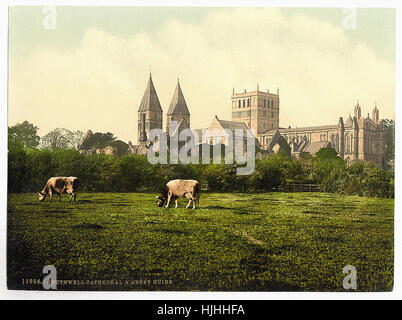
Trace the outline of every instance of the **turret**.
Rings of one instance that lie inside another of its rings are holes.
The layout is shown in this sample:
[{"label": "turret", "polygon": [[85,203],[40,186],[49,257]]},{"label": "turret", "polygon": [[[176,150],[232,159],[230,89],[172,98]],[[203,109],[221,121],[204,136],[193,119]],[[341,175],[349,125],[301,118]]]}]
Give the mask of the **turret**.
[{"label": "turret", "polygon": [[379,111],[377,107],[377,105],[375,102],[375,106],[372,112],[372,118],[374,122],[378,124],[379,122]]},{"label": "turret", "polygon": [[361,117],[361,108],[359,104],[359,102],[357,99],[357,104],[354,108],[354,116],[358,119],[362,118]]}]

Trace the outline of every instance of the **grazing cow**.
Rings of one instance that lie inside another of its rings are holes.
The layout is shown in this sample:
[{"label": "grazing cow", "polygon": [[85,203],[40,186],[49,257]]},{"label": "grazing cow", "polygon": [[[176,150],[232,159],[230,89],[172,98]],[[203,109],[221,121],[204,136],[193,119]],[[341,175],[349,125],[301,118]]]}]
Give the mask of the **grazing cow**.
[{"label": "grazing cow", "polygon": [[38,192],[39,197],[39,201],[43,202],[47,194],[49,194],[50,200],[51,202],[53,193],[57,193],[59,196],[59,201],[61,201],[61,195],[65,190],[70,196],[70,203],[73,198],[76,202],[76,195],[79,183],[79,179],[76,177],[51,177],[47,182],[45,186],[42,191]]},{"label": "grazing cow", "polygon": [[197,203],[199,207],[199,201],[200,185],[198,181],[194,180],[189,180],[175,179],[177,180],[172,180],[167,183],[161,195],[156,198],[158,199],[157,203],[159,207],[162,207],[165,201],[167,200],[166,208],[168,207],[172,198],[174,199],[176,204],[175,207],[176,209],[178,205],[178,197],[184,197],[190,200],[186,208],[187,209],[193,201],[193,209],[195,209]]}]

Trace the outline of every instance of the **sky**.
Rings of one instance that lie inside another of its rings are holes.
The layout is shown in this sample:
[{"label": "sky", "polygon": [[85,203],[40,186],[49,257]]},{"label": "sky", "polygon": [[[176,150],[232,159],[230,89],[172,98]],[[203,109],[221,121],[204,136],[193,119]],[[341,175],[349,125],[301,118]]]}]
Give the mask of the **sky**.
[{"label": "sky", "polygon": [[[73,130],[100,132],[111,132],[124,141],[137,142],[137,111],[146,87],[150,70],[165,115],[170,103],[178,77],[190,112],[192,128],[206,128],[216,115],[221,119],[231,120],[231,96],[233,87],[237,92],[256,90],[258,83],[260,90],[280,91],[280,127],[337,124],[340,116],[348,117],[358,99],[364,116],[371,112],[376,102],[382,118],[394,118],[395,82],[395,9],[357,9],[354,21],[352,13],[339,8],[257,8],[139,7],[56,7],[56,20],[49,20],[49,10],[38,7],[10,7],[9,12],[9,91],[8,124],[13,125],[27,120],[37,126],[41,136],[58,127]],[[44,29],[44,22],[55,21],[54,29]]]}]

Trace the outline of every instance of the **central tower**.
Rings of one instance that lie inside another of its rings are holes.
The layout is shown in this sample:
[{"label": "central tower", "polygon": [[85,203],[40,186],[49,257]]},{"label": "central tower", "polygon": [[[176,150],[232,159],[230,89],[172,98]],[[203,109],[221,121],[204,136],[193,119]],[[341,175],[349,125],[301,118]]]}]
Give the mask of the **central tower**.
[{"label": "central tower", "polygon": [[255,132],[254,134],[258,135],[266,131],[279,128],[279,88],[276,94],[270,93],[267,89],[267,92],[259,91],[259,86],[257,85],[257,91],[248,92],[245,90],[241,93],[235,93],[234,89],[231,97],[232,103],[232,121],[241,122],[245,123],[248,128]]}]

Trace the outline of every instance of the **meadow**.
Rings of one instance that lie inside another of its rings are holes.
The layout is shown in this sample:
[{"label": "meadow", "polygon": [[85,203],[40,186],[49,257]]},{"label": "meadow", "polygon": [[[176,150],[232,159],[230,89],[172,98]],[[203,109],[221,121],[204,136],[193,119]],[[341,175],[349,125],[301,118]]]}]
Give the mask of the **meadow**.
[{"label": "meadow", "polygon": [[9,289],[44,290],[40,282],[43,277],[42,270],[45,265],[54,265],[57,271],[58,290],[203,291],[343,291],[344,266],[353,265],[357,271],[357,291],[389,291],[393,289],[394,219],[394,199],[372,198],[325,193],[284,193],[275,192],[250,194],[234,193],[201,193],[201,207],[195,210],[185,209],[187,200],[179,199],[179,209],[157,207],[154,193],[78,193],[77,203],[69,203],[66,194],[60,203],[57,196],[50,202],[48,198],[40,204],[35,193],[8,194],[7,269]]}]

